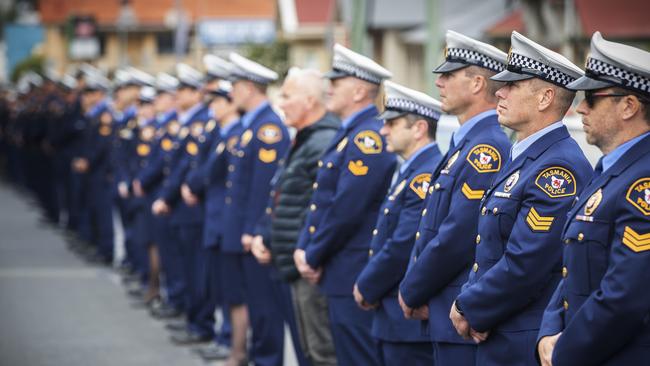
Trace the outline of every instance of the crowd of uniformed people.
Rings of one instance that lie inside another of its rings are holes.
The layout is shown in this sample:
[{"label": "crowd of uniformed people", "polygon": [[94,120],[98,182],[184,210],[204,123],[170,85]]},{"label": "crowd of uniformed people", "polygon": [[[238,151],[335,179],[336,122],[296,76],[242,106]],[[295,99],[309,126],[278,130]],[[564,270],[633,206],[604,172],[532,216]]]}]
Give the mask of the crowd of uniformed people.
[{"label": "crowd of uniformed people", "polygon": [[[596,31],[584,71],[561,55],[513,31],[509,53],[456,32],[447,31],[444,62],[433,69],[441,100],[389,81],[391,73],[371,59],[335,44],[331,72],[292,68],[282,82],[273,106],[267,93],[279,74],[234,52],[226,59],[207,54],[201,71],[180,63],[172,74],[151,75],[132,67],[119,68],[111,78],[87,63],[65,77],[25,73],[14,90],[4,90],[0,112],[0,139],[7,179],[29,194],[42,206],[43,221],[65,229],[71,248],[93,262],[109,264],[115,261],[116,233],[122,231],[125,253],[119,267],[134,305],[148,309],[153,317],[164,320],[174,344],[203,346],[195,349],[205,360],[225,360],[226,365],[284,365],[285,327],[290,333],[298,365],[650,365],[650,84],[650,52],[606,40]],[[562,121],[579,90],[585,94],[577,106],[588,142],[604,152],[594,170]],[[436,127],[442,114],[455,115],[460,124],[444,154],[436,142]],[[503,126],[514,132],[514,143],[505,135]]]}]

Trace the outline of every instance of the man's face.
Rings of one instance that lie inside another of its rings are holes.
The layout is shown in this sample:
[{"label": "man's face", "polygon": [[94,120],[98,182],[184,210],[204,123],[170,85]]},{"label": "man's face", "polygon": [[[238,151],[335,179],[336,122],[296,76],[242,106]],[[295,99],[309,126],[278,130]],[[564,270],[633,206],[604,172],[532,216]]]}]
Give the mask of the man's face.
[{"label": "man's face", "polygon": [[332,80],[328,93],[327,110],[341,117],[343,113],[353,101],[354,91],[356,84],[354,78],[350,77],[345,77]]},{"label": "man's face", "polygon": [[199,97],[198,91],[190,87],[184,86],[178,89],[176,95],[176,103],[180,109],[185,110],[190,108],[198,102],[198,95]]},{"label": "man's face", "polygon": [[[616,108],[617,98],[607,98],[593,97],[592,103],[588,103],[587,98],[583,99],[578,106],[576,110],[582,117],[583,129],[586,135],[586,139],[589,144],[594,145],[600,148],[609,146],[610,139],[615,136],[617,131],[620,127],[616,122]],[[607,88],[594,91],[586,91],[585,94],[589,93],[608,94],[614,94],[613,88]]]},{"label": "man's face", "polygon": [[149,120],[153,118],[155,115],[155,109],[152,103],[139,103],[137,111],[137,114],[138,118],[145,120]]},{"label": "man's face", "polygon": [[470,102],[468,96],[469,95],[468,90],[470,88],[471,78],[467,76],[465,68],[440,74],[435,83],[439,90],[440,94],[440,100],[442,104],[442,110],[446,113],[455,115],[461,114],[469,106]]},{"label": "man's face", "polygon": [[519,126],[526,124],[531,120],[530,110],[537,107],[536,94],[532,87],[533,78],[519,81],[508,82],[495,93],[498,99],[497,110],[499,123],[516,131],[520,130]]},{"label": "man's face", "polygon": [[381,135],[385,136],[387,144],[386,146],[386,150],[400,155],[408,150],[409,147],[413,144],[414,140],[415,124],[409,127],[408,121],[406,117],[402,116],[390,120],[386,120],[380,131]]},{"label": "man's face", "polygon": [[301,92],[300,88],[295,79],[287,79],[284,83],[281,89],[281,98],[279,106],[284,112],[286,125],[292,127],[296,127],[304,122],[309,108],[307,95],[303,92]]},{"label": "man's face", "polygon": [[154,100],[154,106],[156,113],[164,113],[170,111],[174,107],[174,103],[175,95],[167,92],[159,93]]}]

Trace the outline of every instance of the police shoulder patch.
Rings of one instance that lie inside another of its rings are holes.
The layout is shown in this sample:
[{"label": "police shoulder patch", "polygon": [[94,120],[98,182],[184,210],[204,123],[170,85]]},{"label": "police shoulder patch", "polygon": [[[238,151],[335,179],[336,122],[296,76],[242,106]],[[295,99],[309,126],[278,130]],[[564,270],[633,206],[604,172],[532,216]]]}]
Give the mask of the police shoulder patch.
[{"label": "police shoulder patch", "polygon": [[498,150],[492,146],[487,144],[480,144],[473,147],[467,155],[466,159],[477,172],[482,173],[498,172],[501,167],[501,156]]},{"label": "police shoulder patch", "polygon": [[423,173],[418,175],[413,178],[409,184],[409,188],[421,199],[424,199],[425,197],[431,181],[431,174],[427,173]]},{"label": "police shoulder patch", "polygon": [[190,131],[188,127],[187,126],[183,126],[185,127],[180,128],[178,135],[181,140],[186,138],[188,135]]},{"label": "police shoulder patch", "polygon": [[220,154],[224,151],[226,146],[224,142],[220,142],[217,146],[215,150],[216,154]]},{"label": "police shoulder patch", "polygon": [[544,169],[537,177],[535,181],[535,185],[551,198],[557,198],[571,196],[575,196],[577,189],[577,185],[573,174],[568,169],[557,166]]},{"label": "police shoulder patch", "polygon": [[261,141],[267,144],[274,144],[282,140],[282,132],[279,126],[271,123],[266,123],[259,128],[257,132],[257,138]]},{"label": "police shoulder patch", "polygon": [[630,227],[626,225],[622,238],[622,243],[635,252],[641,252],[645,251],[650,250],[650,233],[641,234],[637,232]]},{"label": "police shoulder patch", "polygon": [[265,163],[270,163],[275,161],[277,157],[277,151],[274,149],[268,149],[261,148],[259,151],[258,155],[260,160]]},{"label": "police shoulder patch", "polygon": [[626,196],[626,200],[630,203],[644,215],[646,216],[650,216],[650,177],[645,177],[640,179],[639,179],[632,184],[627,191]]},{"label": "police shoulder patch", "polygon": [[146,126],[140,130],[140,139],[143,141],[147,142],[151,141],[154,137],[155,133],[156,132],[154,127],[152,126]]},{"label": "police shoulder patch", "polygon": [[356,134],[353,140],[356,146],[360,149],[362,153],[367,154],[378,154],[382,152],[383,148],[383,143],[381,138],[378,133],[372,130],[365,130]]},{"label": "police shoulder patch", "polygon": [[363,161],[361,160],[358,160],[354,161],[350,161],[348,164],[348,168],[353,175],[358,176],[365,176],[368,172],[369,167],[364,165]]}]

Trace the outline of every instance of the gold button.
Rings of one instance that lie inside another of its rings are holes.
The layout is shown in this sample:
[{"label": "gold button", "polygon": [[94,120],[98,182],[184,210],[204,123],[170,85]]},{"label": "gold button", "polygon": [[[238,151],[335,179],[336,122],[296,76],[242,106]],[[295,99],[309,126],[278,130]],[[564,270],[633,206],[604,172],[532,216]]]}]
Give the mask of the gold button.
[{"label": "gold button", "polygon": [[483,215],[486,215],[487,210],[488,209],[484,206],[481,211],[482,216]]},{"label": "gold button", "polygon": [[389,213],[389,209],[387,208],[385,208],[384,211],[384,215],[387,215]]},{"label": "gold button", "polygon": [[228,166],[228,171],[230,172],[234,172],[235,169],[234,164],[233,166],[232,164]]},{"label": "gold button", "polygon": [[415,235],[416,240],[418,240],[420,236],[420,232],[418,232],[420,231],[416,232],[416,237]]},{"label": "gold button", "polygon": [[323,165],[323,161],[319,160],[318,163],[318,167],[322,167]]},{"label": "gold button", "polygon": [[273,191],[272,189],[269,194],[271,196],[269,197],[274,197],[275,193],[274,189]]},{"label": "gold button", "polygon": [[317,207],[315,204],[311,204],[310,206],[310,210],[313,211],[314,211],[318,208]]},{"label": "gold button", "polygon": [[227,188],[231,188],[232,186],[232,181],[228,181],[227,180],[226,185]]},{"label": "gold button", "polygon": [[477,272],[478,271],[478,267],[479,267],[477,263],[474,263],[473,268],[472,267],[473,272]]},{"label": "gold button", "polygon": [[374,253],[372,249],[369,250],[369,255],[370,257],[373,256],[373,252]]},{"label": "gold button", "polygon": [[232,203],[232,201],[231,197],[226,197],[225,200],[226,204],[228,204],[228,205]]},{"label": "gold button", "polygon": [[568,238],[564,240],[564,243],[568,245],[570,242],[570,238],[569,240]]},{"label": "gold button", "polygon": [[326,166],[327,166],[328,169],[333,167],[333,163],[332,162],[328,162]]},{"label": "gold button", "polygon": [[374,229],[372,233],[373,236],[376,236],[378,233],[378,229]]},{"label": "gold button", "polygon": [[583,241],[584,239],[584,235],[583,233],[579,233],[577,239],[578,237],[578,241]]},{"label": "gold button", "polygon": [[316,229],[315,226],[310,226],[309,229],[310,234],[313,234],[314,233]]},{"label": "gold button", "polygon": [[568,310],[569,305],[567,301],[565,300],[564,299],[563,306],[565,311]]},{"label": "gold button", "polygon": [[318,187],[318,183],[316,182],[314,182],[312,186],[312,187],[315,191]]},{"label": "gold button", "polygon": [[431,194],[433,193],[433,187],[429,187],[428,193]]},{"label": "gold button", "polygon": [[237,152],[237,156],[240,157],[240,158],[245,156],[245,154],[243,150],[241,150]]},{"label": "gold button", "polygon": [[562,277],[566,278],[568,274],[568,269],[564,266],[562,269]]},{"label": "gold button", "polygon": [[479,244],[481,240],[481,237],[479,233],[476,237],[476,244]]},{"label": "gold button", "polygon": [[436,190],[440,189],[441,186],[440,183],[435,183],[434,188]]},{"label": "gold button", "polygon": [[266,214],[270,215],[272,212],[272,211],[271,207],[267,207],[265,211],[266,213]]},{"label": "gold button", "polygon": [[413,262],[416,262],[417,260],[417,256],[414,256],[413,258]]},{"label": "gold button", "polygon": [[424,217],[426,215],[427,211],[426,207],[422,212],[422,216]]},{"label": "gold button", "polygon": [[498,208],[496,207],[494,207],[492,211],[492,212],[495,216],[498,212]]}]

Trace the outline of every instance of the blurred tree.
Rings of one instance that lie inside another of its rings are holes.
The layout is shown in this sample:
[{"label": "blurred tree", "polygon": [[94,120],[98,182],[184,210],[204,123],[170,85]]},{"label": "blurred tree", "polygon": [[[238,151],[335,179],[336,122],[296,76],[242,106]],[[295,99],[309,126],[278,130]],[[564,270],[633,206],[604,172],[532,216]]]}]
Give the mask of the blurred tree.
[{"label": "blurred tree", "polygon": [[29,71],[33,71],[42,75],[45,61],[44,57],[40,55],[35,55],[27,58],[17,64],[13,71],[11,76],[11,80],[15,83],[24,73]]},{"label": "blurred tree", "polygon": [[287,74],[290,66],[288,60],[288,42],[276,40],[272,43],[266,44],[254,44],[250,43],[245,45],[242,52],[244,56],[261,64],[277,72],[281,81]]}]

